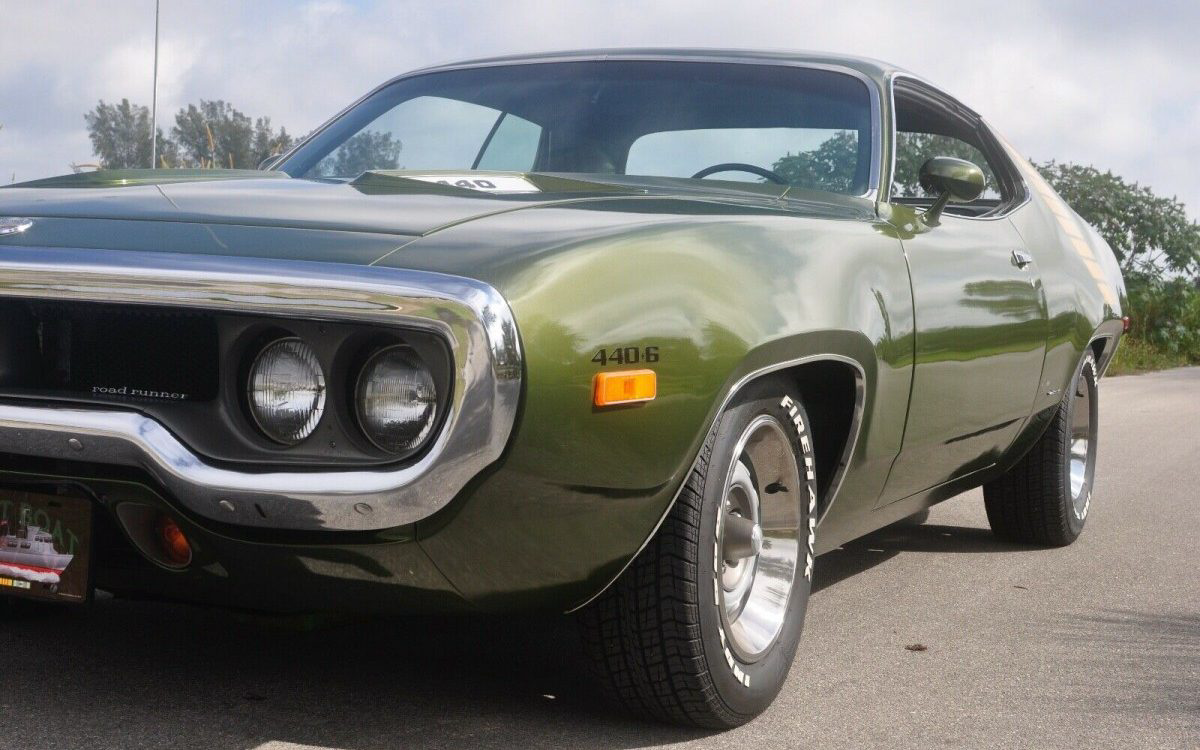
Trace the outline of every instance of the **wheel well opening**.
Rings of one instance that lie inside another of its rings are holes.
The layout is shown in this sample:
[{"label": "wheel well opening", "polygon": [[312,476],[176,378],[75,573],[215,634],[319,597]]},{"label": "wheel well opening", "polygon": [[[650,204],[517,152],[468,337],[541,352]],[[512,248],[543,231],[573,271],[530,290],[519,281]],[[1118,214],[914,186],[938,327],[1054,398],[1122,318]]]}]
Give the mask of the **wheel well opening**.
[{"label": "wheel well opening", "polygon": [[798,388],[811,425],[817,469],[819,513],[823,514],[831,500],[830,488],[846,456],[846,449],[851,437],[858,396],[858,371],[850,364],[833,360],[804,363],[786,372]]},{"label": "wheel well opening", "polygon": [[1105,353],[1111,341],[1111,338],[1099,338],[1090,343],[1096,360],[1098,369],[1102,366],[1105,361]]}]

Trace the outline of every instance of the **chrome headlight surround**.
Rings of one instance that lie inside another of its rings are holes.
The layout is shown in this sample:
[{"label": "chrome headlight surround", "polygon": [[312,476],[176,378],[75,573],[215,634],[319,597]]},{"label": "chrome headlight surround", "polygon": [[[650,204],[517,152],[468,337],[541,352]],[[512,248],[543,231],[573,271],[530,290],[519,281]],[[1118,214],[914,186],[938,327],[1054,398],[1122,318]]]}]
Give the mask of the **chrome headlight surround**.
[{"label": "chrome headlight surround", "polygon": [[424,519],[447,505],[478,473],[501,456],[514,427],[522,390],[524,360],[515,315],[498,290],[475,279],[439,273],[339,263],[94,249],[10,246],[0,260],[0,299],[44,298],[170,306],[294,320],[325,320],[420,330],[440,336],[448,347],[448,388],[439,428],[415,460],[386,467],[257,470],[210,462],[152,416],[121,409],[79,409],[0,403],[0,448],[3,452],[78,461],[66,438],[87,435],[90,460],[148,470],[190,513],[223,523],[273,529],[367,531],[396,528]]},{"label": "chrome headlight surround", "polygon": [[270,341],[259,350],[250,366],[246,381],[246,393],[248,410],[253,421],[263,435],[274,442],[288,446],[296,445],[307,438],[314,432],[324,413],[326,398],[326,381],[324,372],[314,350],[299,337],[286,336]]}]

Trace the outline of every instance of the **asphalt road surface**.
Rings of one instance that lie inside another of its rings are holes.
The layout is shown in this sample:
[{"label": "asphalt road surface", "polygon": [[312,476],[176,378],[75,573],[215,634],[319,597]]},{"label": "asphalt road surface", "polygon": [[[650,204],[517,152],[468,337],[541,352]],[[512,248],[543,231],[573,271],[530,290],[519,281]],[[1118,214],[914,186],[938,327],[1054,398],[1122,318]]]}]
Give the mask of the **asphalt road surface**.
[{"label": "asphalt road surface", "polygon": [[766,716],[724,735],[689,731],[630,719],[605,705],[589,685],[571,631],[558,620],[376,620],[312,624],[304,619],[257,619],[183,606],[101,600],[89,611],[63,615],[20,614],[0,624],[0,748],[247,748],[538,747],[621,748],[657,747],[934,748],[1199,748],[1200,734],[1200,368],[1105,380],[1102,384],[1100,461],[1091,516],[1080,541],[1067,549],[1026,549],[996,542],[988,532],[979,491],[938,505],[924,527],[888,529],[821,557],[799,657],[781,694]]}]

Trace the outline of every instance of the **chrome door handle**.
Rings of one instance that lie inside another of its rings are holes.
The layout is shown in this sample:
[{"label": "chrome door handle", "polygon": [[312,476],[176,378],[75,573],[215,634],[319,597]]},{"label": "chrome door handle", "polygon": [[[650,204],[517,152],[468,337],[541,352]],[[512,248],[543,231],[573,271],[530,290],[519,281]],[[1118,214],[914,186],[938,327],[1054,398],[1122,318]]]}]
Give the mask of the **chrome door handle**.
[{"label": "chrome door handle", "polygon": [[1033,262],[1032,256],[1025,252],[1020,250],[1013,250],[1011,257],[1013,265],[1022,270]]}]

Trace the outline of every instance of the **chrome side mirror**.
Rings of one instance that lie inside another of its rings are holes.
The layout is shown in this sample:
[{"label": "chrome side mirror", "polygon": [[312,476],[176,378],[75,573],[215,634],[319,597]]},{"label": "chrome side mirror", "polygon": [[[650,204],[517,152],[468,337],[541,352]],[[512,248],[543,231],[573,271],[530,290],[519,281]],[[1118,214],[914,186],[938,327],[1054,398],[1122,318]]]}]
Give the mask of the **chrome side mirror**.
[{"label": "chrome side mirror", "polygon": [[985,189],[985,179],[982,169],[972,162],[952,157],[939,156],[930,159],[921,166],[919,173],[919,182],[922,188],[929,192],[936,193],[938,197],[934,203],[924,214],[924,222],[932,226],[936,226],[944,209],[948,202],[968,202],[978,199]]}]

